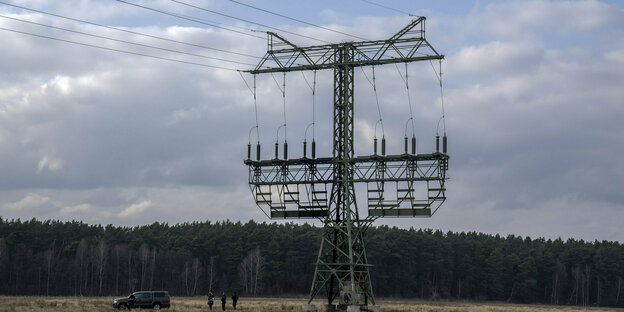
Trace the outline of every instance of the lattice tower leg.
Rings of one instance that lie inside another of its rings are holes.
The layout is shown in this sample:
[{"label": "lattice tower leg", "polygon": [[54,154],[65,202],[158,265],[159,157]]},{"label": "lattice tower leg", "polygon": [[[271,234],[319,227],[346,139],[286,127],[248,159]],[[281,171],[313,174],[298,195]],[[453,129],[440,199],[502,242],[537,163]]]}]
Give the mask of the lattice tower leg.
[{"label": "lattice tower leg", "polygon": [[335,54],[337,66],[334,70],[334,131],[333,156],[338,162],[334,167],[334,175],[335,179],[329,201],[329,214],[325,221],[322,239],[316,264],[314,277],[309,299],[309,304],[324,289],[326,293],[328,307],[336,305],[341,308],[374,304],[374,300],[363,238],[364,224],[360,224],[355,198],[355,193],[353,185],[353,165],[350,161],[354,157],[353,136],[354,68],[347,64],[353,60],[353,50],[346,48],[339,48]]}]

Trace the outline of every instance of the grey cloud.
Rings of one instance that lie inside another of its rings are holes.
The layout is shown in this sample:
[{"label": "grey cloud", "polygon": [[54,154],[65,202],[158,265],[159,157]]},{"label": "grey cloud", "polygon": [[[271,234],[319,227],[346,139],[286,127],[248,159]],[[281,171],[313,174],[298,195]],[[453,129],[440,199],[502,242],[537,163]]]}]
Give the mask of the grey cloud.
[{"label": "grey cloud", "polygon": [[[246,185],[247,169],[243,164],[250,129],[255,123],[252,97],[238,74],[56,44],[47,45],[38,40],[2,33],[2,38],[19,44],[0,47],[8,57],[0,60],[0,65],[7,74],[0,77],[0,173],[1,215],[48,218],[70,218],[70,214],[94,222],[130,225],[154,221],[179,222],[191,220],[265,218],[254,205]],[[434,20],[428,26],[440,25],[448,35],[438,41],[439,28],[428,32],[430,42],[448,56],[444,65],[445,99],[451,159],[448,201],[431,220],[381,220],[391,224],[439,227],[443,229],[591,238],[624,239],[614,228],[613,219],[620,217],[623,166],[617,161],[624,132],[621,122],[624,112],[618,99],[624,98],[619,83],[624,72],[617,47],[598,45],[591,48],[574,41],[569,49],[547,41],[555,35],[532,17],[512,16],[519,3],[477,9],[470,29],[491,29],[508,22],[522,36],[510,39],[494,31],[463,36],[466,17],[457,17],[444,25]],[[438,84],[428,63],[409,65],[410,87],[420,152],[433,151],[436,128],[441,112]],[[379,97],[390,152],[400,153],[409,112],[406,90],[393,66],[376,68]],[[288,73],[286,86],[288,134],[291,157],[299,157],[306,127],[312,122],[310,91],[299,73]],[[283,122],[281,94],[270,76],[258,76],[258,109],[263,158],[272,158],[277,129]],[[259,55],[267,48],[263,42],[190,27],[150,28],[146,31]],[[372,153],[372,129],[378,117],[373,90],[358,69],[356,73],[356,154]],[[319,71],[316,101],[316,136],[320,155],[331,155],[332,73]],[[358,18],[343,29],[376,38],[390,35],[405,24],[402,18]],[[538,19],[562,20],[572,12],[556,3],[529,2],[530,9],[549,7]],[[618,22],[607,16],[605,21],[593,22],[577,30],[583,36],[597,35],[597,30]],[[605,4],[583,2],[568,4],[577,13],[592,5],[590,13],[598,17]],[[29,200],[47,198],[31,204],[31,211],[11,209]],[[130,213],[143,211],[151,216],[149,220],[132,219]],[[307,33],[325,37],[326,33],[304,28]],[[588,215],[585,209],[595,212],[587,222]],[[36,53],[44,46],[47,53]]]}]

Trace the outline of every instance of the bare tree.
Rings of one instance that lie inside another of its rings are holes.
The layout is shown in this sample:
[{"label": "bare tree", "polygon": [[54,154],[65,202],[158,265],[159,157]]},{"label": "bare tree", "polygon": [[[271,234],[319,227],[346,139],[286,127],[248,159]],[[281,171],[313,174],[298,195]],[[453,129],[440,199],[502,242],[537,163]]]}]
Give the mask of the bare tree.
[{"label": "bare tree", "polygon": [[128,262],[127,279],[128,283],[129,291],[132,292],[134,291],[137,283],[137,279],[133,278],[132,265],[132,256],[133,252],[130,248],[128,251]]},{"label": "bare tree", "polygon": [[146,276],[149,260],[149,256],[150,254],[149,247],[144,243],[140,246],[139,251],[139,258],[141,266],[141,272],[140,287],[143,291],[144,288],[145,282],[145,274]]},{"label": "bare tree", "polygon": [[8,259],[8,246],[7,248],[6,242],[4,238],[0,238],[0,272],[1,274],[4,268],[5,259]]},{"label": "bare tree", "polygon": [[46,250],[44,255],[47,267],[46,291],[46,296],[49,296],[49,287],[51,271],[51,267],[52,261],[54,257],[54,245],[55,243],[54,240],[50,249]]},{"label": "bare tree", "polygon": [[156,263],[156,248],[153,248],[151,253],[150,270],[151,268],[150,281],[150,290],[153,290],[153,284],[154,274]]},{"label": "bare tree", "polygon": [[199,259],[195,258],[193,260],[192,269],[194,277],[193,278],[193,286],[191,294],[192,295],[194,296],[196,293],[197,288],[197,284],[201,274],[200,266],[200,262]]},{"label": "bare tree", "polygon": [[209,262],[209,288],[208,286],[209,292],[212,292],[213,273],[214,267],[214,256],[211,256]]},{"label": "bare tree", "polygon": [[550,303],[553,304],[559,304],[559,286],[561,282],[560,282],[562,278],[565,278],[566,273],[566,269],[564,264],[561,263],[559,259],[557,259],[556,264],[555,272],[553,275],[553,279]]},{"label": "bare tree", "polygon": [[253,293],[254,297],[258,294],[259,290],[259,283],[261,283],[264,274],[265,264],[265,259],[261,254],[259,248],[257,247],[254,253],[255,272],[254,283]]},{"label": "bare tree", "polygon": [[250,293],[250,285],[251,283],[250,278],[251,272],[250,272],[252,268],[251,265],[251,260],[250,253],[248,253],[248,254],[241,262],[238,267],[239,280],[243,288],[242,290],[245,295],[249,295]]},{"label": "bare tree", "polygon": [[116,266],[115,277],[115,294],[119,294],[119,283],[120,263],[120,258],[122,251],[126,248],[119,245],[115,245],[114,250]]},{"label": "bare tree", "polygon": [[243,287],[243,290],[246,294],[255,296],[259,293],[262,280],[264,272],[265,264],[265,259],[261,254],[259,248],[254,249],[256,250],[249,251],[246,257],[242,261],[239,265],[239,279]]},{"label": "bare tree", "polygon": [[102,286],[104,274],[104,270],[106,263],[107,259],[108,249],[104,241],[102,239],[98,244],[95,249],[94,256],[94,263],[99,282],[98,295],[101,295],[102,290]]},{"label": "bare tree", "polygon": [[[86,257],[88,249],[88,244],[85,239],[81,239],[77,247],[76,252],[75,261],[79,272],[78,276],[79,278],[78,282],[79,286],[79,293],[82,297],[83,293],[83,285],[86,289],[86,276],[82,275],[87,272],[85,271],[86,263]],[[83,277],[85,281],[83,284]]]},{"label": "bare tree", "polygon": [[574,283],[573,287],[571,291],[570,297],[568,301],[568,304],[572,302],[572,299],[574,299],[574,304],[578,306],[579,286],[581,276],[581,272],[580,268],[577,266],[572,269],[571,274],[572,272],[572,278],[574,279]]},{"label": "bare tree", "polygon": [[618,279],[617,293],[615,306],[616,305],[619,303],[619,299],[621,291],[623,285],[623,281],[622,277],[618,276],[617,281]]},{"label": "bare tree", "polygon": [[585,286],[583,290],[584,297],[583,300],[583,305],[588,307],[589,303],[590,291],[591,273],[591,269],[587,263],[585,266],[585,272],[584,276]]},{"label": "bare tree", "polygon": [[190,271],[189,262],[187,261],[185,262],[184,275],[184,282],[186,291],[186,295],[188,296],[190,295],[189,282],[188,280]]}]

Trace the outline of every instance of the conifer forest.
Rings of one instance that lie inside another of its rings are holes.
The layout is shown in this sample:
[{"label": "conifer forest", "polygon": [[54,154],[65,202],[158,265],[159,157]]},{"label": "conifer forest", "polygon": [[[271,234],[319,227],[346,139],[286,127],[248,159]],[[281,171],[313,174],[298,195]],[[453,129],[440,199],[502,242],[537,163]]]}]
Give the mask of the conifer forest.
[{"label": "conifer forest", "polygon": [[[201,296],[210,292],[238,292],[243,296],[306,296],[309,290],[322,228],[308,224],[240,222],[196,222],[171,225],[161,223],[132,227],[91,225],[76,221],[9,220],[0,218],[0,295],[97,296],[121,296],[137,290],[167,290],[174,296]],[[445,232],[426,229],[405,229],[381,225],[369,228],[365,239],[375,296],[445,300],[491,300],[524,303],[589,306],[624,306],[624,245],[618,242],[551,239],[492,235],[473,232]]]}]

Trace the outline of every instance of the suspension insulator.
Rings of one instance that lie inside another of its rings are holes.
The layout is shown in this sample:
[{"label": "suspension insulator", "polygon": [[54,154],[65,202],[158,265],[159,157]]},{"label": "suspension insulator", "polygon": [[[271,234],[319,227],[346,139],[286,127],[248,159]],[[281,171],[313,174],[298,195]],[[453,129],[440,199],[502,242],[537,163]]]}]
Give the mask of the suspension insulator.
[{"label": "suspension insulator", "polygon": [[260,143],[257,143],[256,150],[256,155],[257,161],[260,161],[261,148]]},{"label": "suspension insulator", "polygon": [[440,139],[439,135],[436,135],[436,152],[439,152],[439,137]]},{"label": "suspension insulator", "polygon": [[406,135],[404,138],[404,153],[407,154],[408,152],[408,138]]},{"label": "suspension insulator", "polygon": [[278,159],[278,144],[276,141],[275,146],[275,159]]},{"label": "suspension insulator", "polygon": [[247,159],[250,160],[251,156],[251,144],[249,143],[247,147]]},{"label": "suspension insulator", "polygon": [[377,140],[379,139],[375,138],[374,139],[374,155],[377,155]]},{"label": "suspension insulator", "polygon": [[385,156],[386,150],[386,142],[385,138],[386,137],[382,138],[382,142],[381,147],[382,151],[382,155]]},{"label": "suspension insulator", "polygon": [[306,158],[307,154],[307,143],[305,140],[303,143],[303,157]]},{"label": "suspension insulator", "polygon": [[445,153],[446,155],[447,151],[447,137],[445,134],[443,137],[443,153]]},{"label": "suspension insulator", "polygon": [[416,154],[416,139],[413,135],[411,142],[412,140],[412,154]]},{"label": "suspension insulator", "polygon": [[315,158],[316,154],[316,144],[314,139],[312,142],[312,146],[311,155],[313,159]]},{"label": "suspension insulator", "polygon": [[284,142],[284,158],[285,160],[288,159],[288,146],[287,142]]}]

